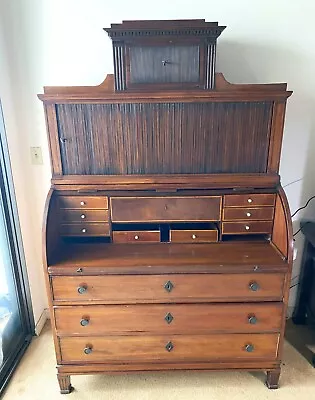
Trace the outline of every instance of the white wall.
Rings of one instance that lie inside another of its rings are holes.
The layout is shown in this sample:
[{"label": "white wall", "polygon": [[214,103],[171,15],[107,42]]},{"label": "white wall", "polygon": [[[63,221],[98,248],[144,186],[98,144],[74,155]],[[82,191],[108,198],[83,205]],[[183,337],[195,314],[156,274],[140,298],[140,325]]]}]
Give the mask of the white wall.
[{"label": "white wall", "polygon": [[[315,135],[314,131],[315,121],[314,105],[315,81],[313,77],[315,66],[315,26],[313,19],[315,4],[312,0],[289,1],[285,0],[226,0],[219,2],[210,2],[206,0],[161,0],[157,2],[121,0],[117,3],[101,0],[0,0],[0,52],[6,59],[0,57],[0,96],[2,100],[14,175],[35,314],[36,320],[46,305],[41,266],[40,234],[43,206],[50,179],[50,171],[42,107],[36,95],[44,85],[90,85],[99,84],[107,73],[113,73],[111,42],[102,28],[125,19],[155,19],[204,18],[227,26],[218,42],[218,55],[217,70],[223,72],[228,80],[235,83],[278,82],[288,82],[288,87],[295,91],[288,103],[281,166],[282,182],[286,189],[292,211],[302,205],[309,196],[315,193],[315,185],[312,178],[315,172]],[[44,153],[44,166],[31,166],[29,146],[42,146]],[[315,201],[307,210],[308,215],[315,215]],[[301,255],[302,237],[298,235],[296,243]],[[297,261],[293,275],[297,275],[299,262]]]}]

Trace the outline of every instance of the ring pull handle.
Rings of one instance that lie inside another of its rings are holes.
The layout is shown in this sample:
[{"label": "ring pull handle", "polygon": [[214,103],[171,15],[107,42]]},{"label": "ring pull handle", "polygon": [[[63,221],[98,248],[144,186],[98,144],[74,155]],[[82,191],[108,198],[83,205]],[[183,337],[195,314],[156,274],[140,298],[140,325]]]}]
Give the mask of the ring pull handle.
[{"label": "ring pull handle", "polygon": [[79,286],[77,290],[79,294],[84,294],[87,290],[87,285],[82,284],[82,285]]},{"label": "ring pull handle", "polygon": [[253,352],[254,350],[254,345],[250,344],[246,344],[245,347],[245,351],[248,352]]},{"label": "ring pull handle", "polygon": [[84,348],[84,353],[87,355],[91,354],[93,350],[92,347],[88,346]]},{"label": "ring pull handle", "polygon": [[249,288],[250,290],[255,292],[259,290],[260,288],[259,284],[256,282],[252,282],[249,284]]},{"label": "ring pull handle", "polygon": [[258,321],[256,316],[254,315],[252,315],[248,317],[248,322],[253,325],[257,324]]},{"label": "ring pull handle", "polygon": [[90,321],[89,322],[89,318],[82,318],[80,321],[80,325],[84,327],[88,325]]}]

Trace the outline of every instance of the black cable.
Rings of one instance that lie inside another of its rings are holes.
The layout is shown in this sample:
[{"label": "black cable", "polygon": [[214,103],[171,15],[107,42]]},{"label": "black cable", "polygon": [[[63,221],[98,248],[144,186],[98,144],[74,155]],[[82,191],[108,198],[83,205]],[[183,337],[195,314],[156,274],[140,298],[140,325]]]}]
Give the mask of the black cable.
[{"label": "black cable", "polygon": [[302,227],[300,227],[293,235],[294,238],[302,229]]},{"label": "black cable", "polygon": [[297,209],[291,216],[292,219],[297,213],[303,209],[305,209],[307,207],[311,200],[315,198],[315,194],[314,196],[310,197],[307,202],[304,206]]},{"label": "black cable", "polygon": [[290,285],[290,289],[300,284],[300,282],[297,282],[297,283],[291,286]]}]

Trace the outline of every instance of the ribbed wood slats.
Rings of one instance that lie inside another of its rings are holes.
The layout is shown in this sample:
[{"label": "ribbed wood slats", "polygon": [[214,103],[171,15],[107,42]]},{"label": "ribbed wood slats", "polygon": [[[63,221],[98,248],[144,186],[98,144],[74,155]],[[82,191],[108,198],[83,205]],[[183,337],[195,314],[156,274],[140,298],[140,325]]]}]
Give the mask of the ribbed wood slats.
[{"label": "ribbed wood slats", "polygon": [[61,150],[63,174],[108,174],[115,175],[128,174],[251,173],[261,173],[266,172],[272,110],[272,102],[252,102],[218,103],[173,103],[97,104],[57,104],[56,107]]}]

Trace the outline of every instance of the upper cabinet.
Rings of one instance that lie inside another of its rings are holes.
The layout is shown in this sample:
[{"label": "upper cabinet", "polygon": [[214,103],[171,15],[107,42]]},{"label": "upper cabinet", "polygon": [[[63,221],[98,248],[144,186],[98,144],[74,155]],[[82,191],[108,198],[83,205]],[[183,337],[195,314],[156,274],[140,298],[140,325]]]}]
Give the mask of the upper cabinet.
[{"label": "upper cabinet", "polygon": [[110,28],[104,28],[113,41],[114,64],[115,76],[115,90],[151,90],[194,89],[213,89],[214,81],[216,46],[216,40],[226,26],[218,26],[218,22],[207,22],[199,20],[142,21],[125,21],[121,24],[112,24]]}]

